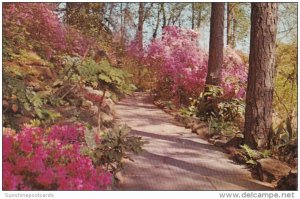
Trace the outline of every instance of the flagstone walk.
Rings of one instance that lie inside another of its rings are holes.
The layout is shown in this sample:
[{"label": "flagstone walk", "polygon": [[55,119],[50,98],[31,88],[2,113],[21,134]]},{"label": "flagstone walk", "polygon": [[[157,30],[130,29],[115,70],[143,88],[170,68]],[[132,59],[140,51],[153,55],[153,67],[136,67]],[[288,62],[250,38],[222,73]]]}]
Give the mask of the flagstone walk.
[{"label": "flagstone walk", "polygon": [[238,165],[228,158],[228,155],[220,148],[212,145],[191,132],[192,131],[181,126],[174,120],[172,116],[164,112],[149,102],[149,98],[147,93],[135,93],[134,95],[124,99],[118,103],[116,107],[118,120],[123,123],[125,123],[132,128],[132,135],[142,136],[142,138],[150,143],[144,145],[145,150],[142,154],[136,155],[130,155],[134,161],[125,160],[125,167],[120,176],[121,181],[120,186],[116,189],[123,190],[271,190],[270,185],[261,182],[253,179],[250,172],[242,165]]}]

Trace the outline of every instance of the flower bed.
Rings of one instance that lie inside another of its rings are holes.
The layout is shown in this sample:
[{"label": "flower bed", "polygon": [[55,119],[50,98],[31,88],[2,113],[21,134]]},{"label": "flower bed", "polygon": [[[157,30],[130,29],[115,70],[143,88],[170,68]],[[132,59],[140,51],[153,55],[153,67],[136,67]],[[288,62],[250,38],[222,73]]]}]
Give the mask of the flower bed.
[{"label": "flower bed", "polygon": [[16,133],[10,129],[4,129],[3,142],[3,190],[105,190],[112,184],[112,177],[110,173],[105,171],[100,167],[95,167],[89,157],[85,156],[80,153],[81,146],[85,145],[84,138],[84,127],[80,125],[64,125],[62,126],[53,126],[47,129],[27,127],[23,128],[20,132]]}]

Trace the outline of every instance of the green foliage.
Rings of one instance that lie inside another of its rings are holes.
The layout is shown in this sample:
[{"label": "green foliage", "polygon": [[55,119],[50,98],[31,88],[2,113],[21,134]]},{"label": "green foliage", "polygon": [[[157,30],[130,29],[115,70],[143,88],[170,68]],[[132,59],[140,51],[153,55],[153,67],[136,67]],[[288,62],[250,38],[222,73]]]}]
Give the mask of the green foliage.
[{"label": "green foliage", "polygon": [[11,60],[4,62],[3,79],[3,87],[4,103],[8,105],[4,112],[4,125],[16,128],[20,128],[17,123],[13,118],[19,115],[19,117],[29,117],[39,119],[43,125],[50,124],[54,122],[60,115],[52,109],[51,111],[47,105],[52,94],[51,88],[47,85],[48,81],[45,81],[44,77],[45,73],[40,68],[46,69],[51,67],[53,65],[39,57],[35,52],[20,50],[18,54],[11,54]]},{"label": "green foliage", "polygon": [[288,143],[292,140],[296,138],[297,138],[297,130],[296,126],[292,127],[292,119],[294,119],[296,118],[288,117],[285,119],[280,121],[278,125],[276,127],[274,123],[273,124],[273,131],[274,135],[272,139],[272,142],[274,146],[280,146]]},{"label": "green foliage", "polygon": [[250,159],[246,161],[246,165],[247,164],[254,166],[258,164],[257,163],[255,160],[251,159]]},{"label": "green foliage", "polygon": [[297,158],[297,125],[292,125],[296,124],[296,120],[295,116],[290,116],[283,120],[282,119],[276,127],[274,123],[273,124],[273,135],[271,141],[271,147],[272,153],[276,154],[276,155],[280,160],[285,161],[291,164],[295,165],[295,158]]},{"label": "green foliage", "polygon": [[203,93],[203,97],[209,97],[218,98],[222,97],[222,96],[224,93],[223,89],[219,86],[211,85],[206,85],[205,92]]},{"label": "green foliage", "polygon": [[[117,126],[112,129],[106,132],[102,132],[99,139],[100,139],[98,143],[91,138],[91,135],[85,137],[88,144],[88,147],[83,150],[83,152],[89,155],[92,159],[95,165],[104,165],[106,169],[110,171],[114,176],[118,172],[123,168],[123,159],[126,158],[131,160],[127,153],[131,152],[136,154],[142,152],[142,146],[145,142],[141,140],[141,137],[133,136],[128,135],[131,129],[126,126]],[[87,133],[94,135],[93,133],[89,132]]]},{"label": "green foliage", "polygon": [[265,150],[261,151],[261,154],[263,158],[266,158],[271,156],[272,152],[269,150]]},{"label": "green foliage", "polygon": [[42,123],[41,122],[39,119],[33,119],[30,121],[30,125],[33,127],[37,127],[41,126]]},{"label": "green foliage", "polygon": [[[130,94],[136,87],[127,80],[131,75],[121,69],[111,66],[107,60],[103,60],[99,63],[98,63],[91,59],[81,60],[77,58],[65,57],[65,68],[62,74],[65,79],[71,79],[71,77],[78,77],[76,80],[82,79],[85,84],[100,89],[104,90],[108,90],[117,95],[124,94]],[[60,82],[56,82],[57,84]]]},{"label": "green foliage", "polygon": [[[28,111],[35,113],[38,118],[39,119],[45,123],[48,124],[53,123],[56,119],[60,117],[60,114],[54,111],[44,108],[44,106],[48,101],[48,95],[43,95],[32,90],[26,89],[25,92],[25,97],[27,98],[20,98],[20,100],[23,104],[25,109]],[[20,93],[20,91],[17,95],[22,94],[20,95],[21,97],[23,93]]]},{"label": "green foliage", "polygon": [[13,128],[17,129],[18,127],[15,123],[13,119],[14,115],[15,117],[15,112],[19,112],[21,110],[12,110],[13,105],[20,107],[20,105],[23,102],[19,99],[26,99],[26,97],[23,89],[25,89],[24,85],[22,81],[12,76],[4,70],[3,79],[3,101],[2,101],[4,109],[3,110],[3,124],[4,126]]},{"label": "green foliage", "polygon": [[52,64],[49,62],[41,58],[39,55],[32,51],[20,50],[20,53],[18,54],[14,54],[13,57],[14,61],[17,61],[24,64],[34,64],[39,66],[43,66],[52,67]]},{"label": "green foliage", "polygon": [[250,3],[230,3],[231,7],[231,16],[232,20],[231,22],[231,26],[234,36],[235,37],[230,39],[234,40],[232,48],[233,46],[235,49],[236,45],[234,44],[238,43],[244,45],[247,41],[249,35],[250,23],[250,19],[251,7]]},{"label": "green foliage", "polygon": [[[84,2],[76,4],[68,3],[66,3],[66,4],[68,11],[68,15],[64,17],[67,23],[67,24],[81,31],[86,35],[92,36],[92,37],[102,41],[107,41],[105,42],[111,41],[112,35],[110,34],[112,34],[102,21],[104,18],[103,14],[103,9],[105,6],[105,4],[101,2],[93,3]],[[101,35],[100,37],[98,36]]]},{"label": "green foliage", "polygon": [[253,166],[257,165],[256,159],[257,160],[262,158],[266,158],[270,156],[271,156],[271,152],[272,151],[268,150],[259,151],[251,149],[248,145],[245,144],[240,146],[243,150],[243,151],[245,154],[244,158],[245,158],[246,163]]},{"label": "green foliage", "polygon": [[277,44],[276,53],[276,75],[274,97],[273,104],[274,110],[272,127],[273,135],[271,140],[271,144],[272,152],[276,154],[280,157],[283,156],[287,157],[289,156],[292,158],[280,158],[285,160],[287,159],[291,159],[296,156],[294,152],[291,149],[295,146],[292,144],[297,137],[297,94],[297,46],[296,42],[288,44],[280,43]]},{"label": "green foliage", "polygon": [[196,105],[195,107],[194,102],[197,101],[193,99],[190,106],[181,108],[180,107],[179,111],[181,115],[187,115],[185,116],[195,117],[197,112]]},{"label": "green foliage", "polygon": [[239,99],[226,99],[223,94],[223,89],[217,86],[208,85],[206,91],[202,92],[197,99],[190,98],[191,103],[187,108],[183,108],[180,110],[181,114],[191,116],[195,116],[209,123],[210,131],[211,134],[217,133],[221,133],[229,136],[241,130],[239,127],[242,119],[243,121],[244,115],[245,105],[243,100]]},{"label": "green foliage", "polygon": [[46,68],[52,68],[53,66],[51,63],[44,60],[35,53],[31,51],[19,50],[19,54],[11,54],[10,56],[10,60],[4,62],[3,67],[4,71],[15,78],[21,79],[26,81],[27,80],[28,81],[24,83],[29,83],[33,78],[36,80],[42,80],[43,76],[45,75],[41,69],[41,67]]},{"label": "green foliage", "polygon": [[229,101],[224,101],[219,103],[218,105],[219,113],[218,113],[224,121],[234,121],[235,118],[240,117],[240,118],[244,117],[245,109],[245,104],[243,100],[239,99],[232,99]]},{"label": "green foliage", "polygon": [[282,120],[290,115],[296,110],[297,96],[297,47],[296,42],[291,44],[278,44],[276,51],[276,71],[277,69],[275,84],[274,102],[273,103],[274,108],[279,114]]},{"label": "green foliage", "polygon": [[164,107],[167,107],[169,109],[173,109],[174,110],[176,108],[173,102],[171,101],[164,101],[166,102],[162,102],[164,103]]},{"label": "green foliage", "polygon": [[210,15],[210,5],[211,7],[210,3],[196,2],[198,3],[194,3],[194,8],[196,12],[196,16],[195,16],[197,23],[196,21],[197,28],[201,28],[199,27],[198,26],[198,25],[207,24],[209,23]]},{"label": "green foliage", "polygon": [[217,117],[218,112],[217,107],[218,109],[218,103],[220,99],[223,94],[223,91],[221,87],[209,85],[207,87],[207,91],[201,92],[198,98],[196,99],[190,98],[191,103],[187,110],[186,110],[189,115],[193,115],[199,117],[204,120],[208,119],[211,117]]},{"label": "green foliage", "polygon": [[229,121],[225,122],[219,119],[212,117],[208,120],[209,126],[209,133],[212,134],[221,134],[230,137],[232,137],[235,133],[240,132],[240,130],[234,122]]},{"label": "green foliage", "polygon": [[136,85],[139,90],[151,90],[155,87],[154,85],[156,81],[156,75],[153,70],[153,68],[149,67],[146,65],[141,64],[140,60],[136,58],[134,53],[130,53],[126,52],[126,53],[122,58],[122,68],[126,71],[132,75],[129,78],[131,82]]},{"label": "green foliage", "polygon": [[243,150],[244,148],[244,150],[249,158],[252,158],[250,159],[257,157],[257,151],[254,150],[249,147],[249,146],[245,144],[240,146]]}]

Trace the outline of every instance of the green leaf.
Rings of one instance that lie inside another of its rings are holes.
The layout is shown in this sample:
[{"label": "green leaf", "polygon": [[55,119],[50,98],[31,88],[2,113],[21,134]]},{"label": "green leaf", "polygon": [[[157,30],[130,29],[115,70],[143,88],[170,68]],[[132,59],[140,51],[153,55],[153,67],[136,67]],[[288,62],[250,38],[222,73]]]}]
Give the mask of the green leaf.
[{"label": "green leaf", "polygon": [[257,165],[257,162],[252,159],[249,160],[245,163],[253,165]]},{"label": "green leaf", "polygon": [[102,80],[106,82],[107,83],[112,83],[112,81],[107,75],[103,74],[99,74],[99,76],[98,76],[100,80]]}]

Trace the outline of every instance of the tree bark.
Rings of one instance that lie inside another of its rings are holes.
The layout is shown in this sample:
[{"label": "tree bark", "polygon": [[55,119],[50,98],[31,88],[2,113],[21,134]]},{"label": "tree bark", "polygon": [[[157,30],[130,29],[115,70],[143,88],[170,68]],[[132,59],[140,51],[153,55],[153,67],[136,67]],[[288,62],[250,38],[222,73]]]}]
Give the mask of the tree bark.
[{"label": "tree bark", "polygon": [[202,9],[199,9],[198,14],[197,25],[197,29],[200,30],[201,21],[202,13]]},{"label": "tree bark", "polygon": [[246,100],[245,123],[245,144],[246,144],[253,148],[261,149],[265,149],[269,148],[270,140],[271,136],[272,108],[274,85],[275,63],[275,48],[277,25],[277,3],[252,3],[251,16],[251,33],[250,46],[248,82]]},{"label": "tree bark", "polygon": [[144,3],[140,2],[139,5],[139,9],[138,14],[139,12],[138,25],[137,33],[136,37],[138,44],[139,49],[142,49],[143,47],[143,31],[144,15]]},{"label": "tree bark", "polygon": [[[144,4],[145,3],[141,2],[139,4],[139,9],[138,13],[139,13],[138,23],[137,36],[136,34],[137,43],[139,51],[143,51],[143,31],[144,15]],[[138,71],[138,85],[141,85],[142,79],[141,74],[142,74],[141,70],[141,65],[139,62]]]},{"label": "tree bark", "polygon": [[163,20],[162,29],[165,27],[167,22],[166,23],[167,18],[166,20],[166,14],[164,6],[164,3],[161,3],[161,7],[163,15]]},{"label": "tree bark", "polygon": [[76,16],[75,13],[78,13],[80,9],[81,4],[80,3],[68,2],[66,4],[66,24],[69,25],[74,25],[76,20]]},{"label": "tree bark", "polygon": [[236,15],[235,10],[236,12],[236,8],[238,5],[238,3],[227,3],[227,46],[232,47],[230,48],[235,48],[236,44],[236,40],[237,26],[237,22]]},{"label": "tree bark", "polygon": [[223,41],[224,31],[224,13],[225,7],[224,3],[212,3],[211,19],[210,28],[210,33],[209,54],[208,67],[208,71],[206,79],[206,84],[213,85],[219,85],[221,73],[221,69],[223,62],[223,49],[224,45]]},{"label": "tree bark", "polygon": [[228,1],[227,6],[227,46],[230,46],[231,44],[231,33],[232,35],[231,30],[231,13],[230,4]]},{"label": "tree bark", "polygon": [[232,27],[233,31],[232,29],[231,40],[231,47],[234,49],[236,46],[236,39],[237,27],[237,23],[236,16],[233,16],[233,29]]},{"label": "tree bark", "polygon": [[155,39],[156,38],[159,25],[160,21],[160,14],[162,10],[159,6],[158,8],[157,17],[156,24],[153,34],[153,39]]},{"label": "tree bark", "polygon": [[124,32],[124,28],[123,25],[124,27],[123,22],[123,13],[122,15],[123,11],[123,5],[121,2],[120,7],[120,14],[121,12],[120,17],[121,25],[120,23],[121,31],[121,41],[123,41]]},{"label": "tree bark", "polygon": [[194,23],[195,19],[194,15],[195,11],[195,4],[193,1],[192,6],[192,27],[190,28],[194,29]]},{"label": "tree bark", "polygon": [[178,26],[180,27],[180,17],[182,13],[182,10],[178,11],[178,13],[175,17],[174,15],[172,18],[169,19],[172,19],[172,25],[173,25],[177,24],[175,23],[178,22]]}]

